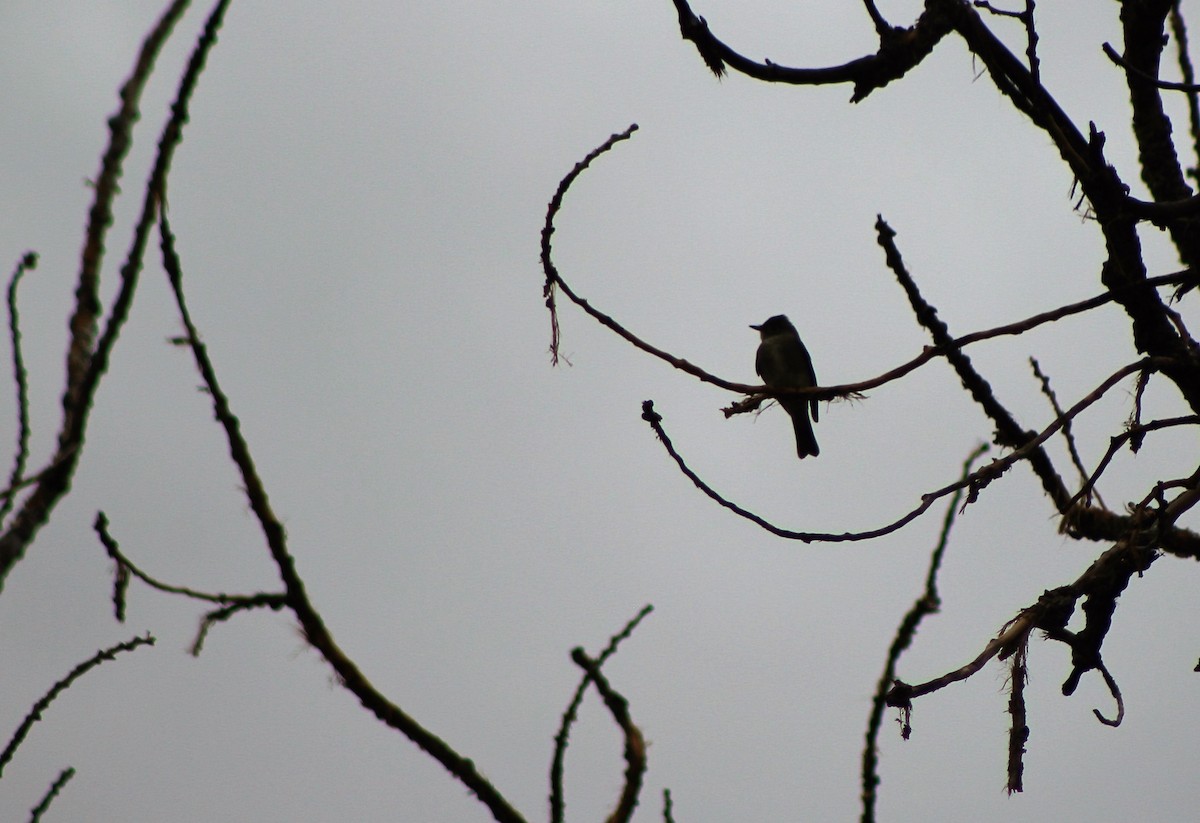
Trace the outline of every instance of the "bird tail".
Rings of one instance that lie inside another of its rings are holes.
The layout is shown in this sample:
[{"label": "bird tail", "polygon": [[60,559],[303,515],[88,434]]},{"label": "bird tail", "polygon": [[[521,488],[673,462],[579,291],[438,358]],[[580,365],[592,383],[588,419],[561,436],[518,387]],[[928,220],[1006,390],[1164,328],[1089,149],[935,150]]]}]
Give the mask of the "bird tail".
[{"label": "bird tail", "polygon": [[811,422],[806,414],[801,413],[792,415],[796,441],[798,457],[802,459],[808,456],[819,456],[819,447],[814,434]]}]

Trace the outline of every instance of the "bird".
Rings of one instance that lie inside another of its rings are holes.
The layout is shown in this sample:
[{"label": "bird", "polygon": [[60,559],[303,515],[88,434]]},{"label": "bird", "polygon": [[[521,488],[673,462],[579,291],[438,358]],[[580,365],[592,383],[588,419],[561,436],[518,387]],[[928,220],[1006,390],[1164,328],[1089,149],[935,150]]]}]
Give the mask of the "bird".
[{"label": "bird", "polygon": [[[809,387],[818,385],[810,356],[791,321],[784,315],[774,315],[759,325],[750,325],[752,329],[759,331],[761,338],[756,357],[756,371],[768,388]],[[819,449],[810,420],[814,422],[818,420],[818,401],[793,396],[776,398],[792,419],[799,458],[819,455]]]}]

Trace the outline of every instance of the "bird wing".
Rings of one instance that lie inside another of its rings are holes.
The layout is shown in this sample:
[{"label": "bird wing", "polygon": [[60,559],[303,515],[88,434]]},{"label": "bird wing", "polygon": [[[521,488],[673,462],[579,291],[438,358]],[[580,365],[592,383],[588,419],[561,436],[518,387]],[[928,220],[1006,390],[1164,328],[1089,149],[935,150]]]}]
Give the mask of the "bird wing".
[{"label": "bird wing", "polygon": [[[797,343],[803,356],[802,360],[804,365],[808,380],[807,386],[818,386],[817,380],[812,362],[808,352],[802,341],[797,338]],[[814,399],[810,401],[810,410],[812,421],[817,423],[818,419],[818,401]]]}]

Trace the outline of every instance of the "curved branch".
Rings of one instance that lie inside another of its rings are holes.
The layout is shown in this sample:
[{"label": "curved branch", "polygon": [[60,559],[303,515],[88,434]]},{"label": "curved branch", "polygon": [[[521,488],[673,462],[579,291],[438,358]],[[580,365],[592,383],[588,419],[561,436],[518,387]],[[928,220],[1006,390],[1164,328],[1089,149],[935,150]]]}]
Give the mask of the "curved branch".
[{"label": "curved branch", "polygon": [[[108,528],[109,523],[104,512],[98,512],[93,524],[93,528],[110,558],[121,567],[150,587],[165,593],[182,595],[189,598],[222,605],[230,605],[260,600],[264,597],[279,599],[279,606],[284,605],[282,601],[283,595],[241,595],[213,594],[164,583],[150,576],[133,564],[120,550],[119,544],[111,535]],[[270,606],[271,602],[262,602],[258,605]],[[118,620],[123,620],[123,616],[118,616]]]},{"label": "curved branch", "polygon": [[77,665],[61,680],[55,683],[47,693],[36,702],[30,712],[18,727],[6,747],[0,754],[0,774],[11,760],[17,749],[26,737],[35,722],[42,719],[42,714],[57,697],[87,672],[106,661],[113,660],[117,654],[134,650],[143,645],[155,645],[155,637],[147,634],[99,651],[89,659]]},{"label": "curved branch", "polygon": [[[551,781],[550,805],[551,809],[550,823],[563,823],[565,808],[562,780],[564,771],[563,767],[570,729],[575,720],[587,687],[592,681],[591,675],[585,672],[568,707],[564,713],[559,730],[555,737],[555,745],[550,775]],[[615,653],[620,642],[629,637],[640,622],[653,611],[653,605],[647,604],[620,632],[612,637],[608,645],[595,660],[597,670]]]},{"label": "curved branch", "polygon": [[966,506],[975,501],[982,490],[1020,460],[1032,460],[1043,444],[1067,423],[1095,402],[1128,375],[1145,370],[1161,370],[1170,364],[1166,358],[1144,358],[1120,369],[1108,377],[1094,390],[1053,421],[1039,433],[1034,435],[1021,447],[977,470],[967,477],[921,496],[921,503],[902,517],[882,527],[862,532],[829,533],[801,532],[781,528],[721,496],[690,469],[675,449],[661,424],[662,418],[653,408],[653,401],[644,401],[642,418],[648,422],[682,472],[705,494],[719,504],[777,536],[803,542],[854,542],[868,540],[897,531],[923,514],[937,500],[964,488],[969,489]]},{"label": "curved branch", "polygon": [[250,595],[212,594],[161,582],[142,571],[120,552],[119,545],[109,532],[107,518],[103,512],[98,512],[93,527],[98,537],[116,566],[113,599],[116,619],[120,622],[125,621],[125,594],[131,574],[155,590],[217,604],[222,607],[209,612],[203,617],[190,651],[193,656],[198,656],[208,632],[214,624],[226,621],[239,612],[262,608],[278,611],[287,606],[285,593],[260,592]]},{"label": "curved branch", "polygon": [[627,823],[636,807],[646,767],[646,747],[643,735],[633,722],[628,710],[628,701],[613,689],[602,673],[598,662],[590,659],[581,647],[572,651],[572,660],[585,671],[625,736],[626,779],[617,806],[607,819],[607,823]]},{"label": "curved branch", "polygon": [[1133,66],[1120,55],[1110,43],[1106,42],[1102,44],[1102,52],[1117,66],[1162,90],[1170,90],[1188,92],[1195,92],[1200,91],[1200,85],[1192,83],[1168,81],[1160,79],[1144,71]]},{"label": "curved branch", "polygon": [[1002,658],[1015,651],[1027,641],[1027,635],[1037,627],[1037,607],[1030,607],[1024,610],[1005,627],[998,636],[988,643],[976,658],[960,668],[913,687],[897,679],[887,696],[887,706],[899,708],[909,708],[913,699],[933,692],[970,677],[982,669],[987,662],[1003,652]]},{"label": "curved branch", "polygon": [[469,760],[389,700],[370,682],[352,659],[338,646],[320,614],[307,596],[306,587],[289,552],[285,527],[272,510],[265,486],[257,471],[247,442],[240,431],[240,424],[218,382],[214,368],[188,310],[182,288],[182,269],[165,213],[159,222],[164,265],[186,333],[185,342],[189,345],[204,384],[212,399],[214,416],[224,431],[231,457],[240,475],[243,489],[283,582],[287,606],[292,610],[308,641],[333,669],[343,686],[358,698],[361,704],[382,722],[403,734],[436,760],[478,797],[499,823],[524,823],[524,818]]},{"label": "curved branch", "polygon": [[[638,127],[634,123],[624,131],[614,134],[587,155],[561,180],[549,203],[541,235],[541,260],[546,279],[543,289],[544,298],[551,315],[551,354],[553,362],[557,362],[560,339],[555,293],[560,290],[587,314],[636,348],[701,381],[727,390],[751,396],[750,401],[741,401],[723,409],[726,417],[752,410],[760,405],[763,397],[796,396],[824,400],[856,395],[901,378],[937,357],[950,357],[957,351],[970,344],[1005,335],[1018,335],[1044,324],[1105,305],[1133,291],[1180,283],[1195,278],[1196,273],[1190,269],[1115,287],[1106,293],[1004,325],[951,339],[947,336],[909,361],[878,376],[854,383],[800,389],[772,388],[761,385],[739,383],[722,378],[645,341],[578,295],[562,277],[553,261],[552,237],[556,229],[554,221],[561,209],[566,192],[583,171],[596,159],[622,141],[629,139]],[[883,228],[892,232],[880,218]],[[898,250],[894,258],[899,261]]]},{"label": "curved branch", "polygon": [[1117,716],[1113,719],[1108,719],[1097,709],[1093,709],[1093,713],[1102,724],[1113,727],[1119,726],[1122,722],[1125,711],[1123,699],[1118,684],[1102,662],[1096,665],[1113,697],[1117,707]]},{"label": "curved branch", "polygon": [[[695,14],[685,0],[673,0],[678,14],[682,39],[693,42],[706,64],[718,78],[724,75],[726,64],[743,74],[763,81],[799,85],[854,84],[854,91],[850,101],[858,102],[874,91],[903,76],[923,60],[950,29],[940,16],[924,11],[911,28],[889,27],[875,9],[871,15],[880,36],[880,50],[874,54],[867,55],[838,66],[815,68],[792,68],[781,66],[768,60],[761,63],[752,60],[735,51],[712,34],[705,19]],[[868,2],[869,14],[874,7]]]}]

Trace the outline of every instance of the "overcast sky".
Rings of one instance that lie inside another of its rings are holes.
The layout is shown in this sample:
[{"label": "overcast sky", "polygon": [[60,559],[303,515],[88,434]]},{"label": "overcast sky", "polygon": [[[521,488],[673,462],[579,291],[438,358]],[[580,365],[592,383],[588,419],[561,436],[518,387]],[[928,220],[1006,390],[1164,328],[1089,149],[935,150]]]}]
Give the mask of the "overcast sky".
[{"label": "overcast sky", "polygon": [[[562,301],[563,364],[552,369],[537,246],[546,204],[562,176],[590,149],[635,121],[641,129],[579,178],[557,220],[556,264],[575,290],[648,341],[731,381],[754,382],[755,323],[784,312],[798,325],[824,384],[865,380],[915,356],[927,342],[874,241],[875,215],[887,218],[916,280],[955,334],[997,325],[1098,293],[1103,240],[1073,208],[1072,178],[1049,141],[1009,106],[959,42],[950,37],[910,76],[851,106],[849,87],[795,88],[713,77],[679,33],[671,2],[271,3],[237,0],[202,79],[170,182],[170,207],[192,310],[288,535],[297,567],[338,642],[389,697],[474,762],[529,820],[545,819],[552,737],[579,676],[569,649],[596,651],[648,602],[656,608],[605,668],[651,745],[639,820],[661,820],[661,789],[671,788],[676,821],[858,819],[861,744],[872,694],[897,622],[920,592],[944,508],[869,544],[807,545],[781,540],[707,500],[680,474],[640,417],[640,402],[653,399],[678,450],[720,492],[788,529],[843,532],[883,526],[949,481],[991,428],[941,360],[856,402],[822,406],[819,459],[796,460],[788,419],[778,408],[725,420],[719,409],[737,399],[644,356]],[[3,774],[0,819],[21,820],[66,765],[78,769],[47,820],[468,821],[490,816],[442,767],[362,710],[281,613],[249,613],[213,630],[198,660],[186,654],[204,607],[132,584],[126,625],[112,618],[110,564],[89,526],[100,509],[129,557],[162,580],[214,592],[248,593],[280,586],[187,351],[167,343],[181,329],[153,243],[132,315],[100,392],[74,486],[0,595],[0,740],[54,682],[97,650],[149,630],[159,641],[94,670],[52,704]],[[918,702],[907,743],[889,715],[881,742],[880,820],[1182,820],[1196,808],[1196,567],[1167,557],[1124,594],[1104,655],[1127,700],[1124,725],[1107,729],[1091,713],[1115,708],[1095,672],[1067,699],[1058,690],[1071,665],[1062,645],[1032,644],[1025,794],[1005,796],[1006,681],[1001,665]],[[42,256],[20,295],[37,465],[50,454],[59,421],[66,333],[86,214],[119,87],[165,2],[7,3],[0,15],[0,269],[32,248]],[[944,610],[924,624],[898,675],[917,683],[963,665],[1041,591],[1073,581],[1103,547],[1065,539],[1033,473],[1019,465],[964,512],[940,577]],[[1053,418],[1027,363],[1035,355],[1066,405],[1137,357],[1120,312],[1111,308],[970,350],[975,363],[1026,428],[1041,429]],[[1051,3],[1038,7],[1043,79],[1075,122],[1106,131],[1109,157],[1140,195],[1123,81],[1099,47],[1121,37],[1113,3],[1074,17]],[[696,5],[719,36],[748,55],[795,66],[841,63],[876,47],[861,3],[704,0]],[[201,4],[180,25],[147,92],[107,249],[104,295],[110,298],[166,108],[208,8]],[[616,802],[624,767],[617,729],[590,693],[566,758],[568,819],[599,820]],[[1114,509],[1145,494],[1149,482],[1194,470],[1195,436],[1165,433],[1117,460],[1100,489]],[[1093,467],[1130,410],[1130,380],[1076,422],[1084,462]],[[1179,267],[1153,228],[1143,230],[1154,274]],[[1148,393],[1154,417],[1182,413],[1179,399],[1160,385]],[[920,2],[882,2],[889,21],[910,24]],[[1016,51],[1025,44],[1011,20],[995,22]],[[5,404],[0,429],[15,432],[15,413]],[[1070,477],[1061,441],[1051,450]]]}]

